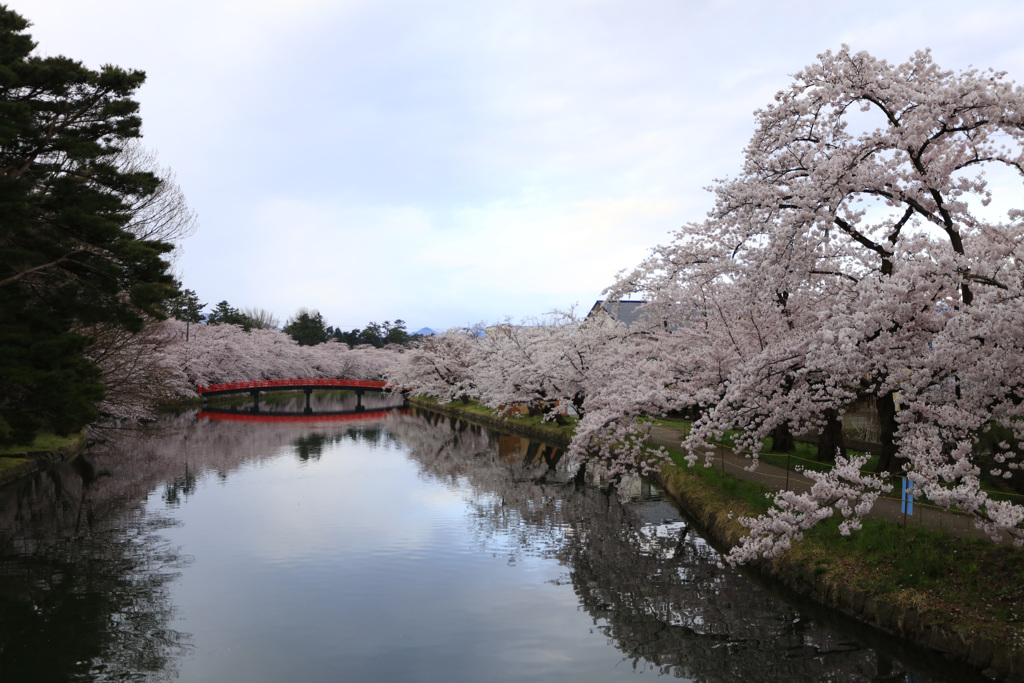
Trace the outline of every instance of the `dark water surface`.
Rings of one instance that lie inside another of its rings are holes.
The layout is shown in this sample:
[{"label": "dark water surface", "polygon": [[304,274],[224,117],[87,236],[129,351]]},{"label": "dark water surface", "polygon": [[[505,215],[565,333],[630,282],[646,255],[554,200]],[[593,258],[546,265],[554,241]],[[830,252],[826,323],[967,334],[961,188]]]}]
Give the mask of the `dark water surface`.
[{"label": "dark water surface", "polygon": [[717,553],[670,505],[639,486],[628,503],[598,486],[573,486],[556,449],[515,437],[501,437],[445,418],[407,411],[378,412],[368,397],[365,414],[246,422],[240,416],[181,416],[129,435],[0,492],[0,681],[178,680],[183,681],[637,681],[669,676],[695,681],[855,681],[958,682],[978,679],[922,652],[901,649],[882,635],[808,604],[788,602],[737,571],[717,568]]}]

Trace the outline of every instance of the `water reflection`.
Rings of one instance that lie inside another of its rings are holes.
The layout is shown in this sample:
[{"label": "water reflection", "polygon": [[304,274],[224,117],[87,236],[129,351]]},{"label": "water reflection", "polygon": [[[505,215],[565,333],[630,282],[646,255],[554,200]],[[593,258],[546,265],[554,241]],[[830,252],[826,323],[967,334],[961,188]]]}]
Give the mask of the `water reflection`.
[{"label": "water reflection", "polygon": [[[446,480],[465,479],[475,490],[473,517],[482,546],[515,562],[530,556],[555,557],[566,567],[566,578],[597,627],[618,647],[634,669],[711,683],[722,681],[981,681],[981,676],[944,662],[937,663],[926,653],[893,645],[886,636],[810,606],[800,610],[759,587],[738,571],[718,568],[718,553],[667,503],[645,496],[642,486],[628,503],[622,503],[617,492],[596,486],[574,487],[555,459],[537,456],[557,450],[516,437],[500,437],[489,458],[485,432],[456,423],[446,429],[427,416],[408,415],[388,421],[403,443],[411,445],[411,455],[433,476]],[[837,624],[843,632],[821,622]]]},{"label": "water reflection", "polygon": [[[156,491],[169,511],[181,506],[194,494],[200,478],[211,473],[222,481],[244,464],[277,458],[282,449],[292,449],[301,458],[316,458],[325,443],[368,430],[377,436],[386,411],[372,410],[362,414],[359,424],[325,415],[315,424],[291,424],[255,431],[245,423],[220,424],[183,414],[145,429],[112,434],[108,442],[94,447],[71,463],[58,464],[0,490],[0,681],[55,681],[160,680],[177,678],[180,659],[195,649],[191,635],[176,629],[177,609],[170,597],[172,584],[191,560],[167,541],[166,532],[178,524],[177,519],[145,505],[151,492]],[[352,399],[342,396],[331,407],[344,410]]]},{"label": "water reflection", "polygon": [[[735,571],[717,568],[718,555],[672,507],[641,485],[624,504],[616,491],[569,478],[558,448],[519,437],[499,436],[458,420],[416,410],[375,413],[371,410],[359,421],[249,423],[180,416],[118,440],[0,491],[0,675],[5,680],[161,680],[274,680],[278,675],[297,680],[407,680],[412,673],[441,680],[622,680],[640,673],[702,681],[971,681],[979,678],[933,662],[808,606],[794,606]],[[567,634],[582,617],[594,634]]]},{"label": "water reflection", "polygon": [[125,680],[144,676],[153,680],[173,677],[176,660],[191,649],[189,636],[172,628],[174,609],[168,598],[168,586],[186,561],[159,533],[174,522],[161,516],[142,514],[137,497],[131,495],[103,470],[102,461],[83,461],[76,466],[64,465],[0,491],[0,674],[5,681]]}]

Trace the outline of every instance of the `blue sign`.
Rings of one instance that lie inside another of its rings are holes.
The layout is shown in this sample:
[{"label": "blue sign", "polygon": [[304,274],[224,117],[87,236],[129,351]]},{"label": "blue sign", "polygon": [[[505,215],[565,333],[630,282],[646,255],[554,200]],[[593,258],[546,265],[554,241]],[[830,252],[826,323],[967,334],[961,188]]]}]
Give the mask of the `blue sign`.
[{"label": "blue sign", "polygon": [[902,488],[901,511],[908,515],[912,515],[913,507],[913,502],[914,496],[912,491],[913,489],[913,483],[904,477],[902,480]]}]

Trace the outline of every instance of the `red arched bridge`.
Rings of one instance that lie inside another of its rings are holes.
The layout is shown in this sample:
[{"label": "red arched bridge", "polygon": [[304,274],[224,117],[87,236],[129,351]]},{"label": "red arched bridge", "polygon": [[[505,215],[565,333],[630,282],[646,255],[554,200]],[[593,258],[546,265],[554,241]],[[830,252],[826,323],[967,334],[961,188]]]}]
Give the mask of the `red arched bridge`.
[{"label": "red arched bridge", "polygon": [[250,393],[253,397],[253,411],[259,411],[259,393],[265,391],[291,391],[302,390],[306,395],[306,412],[310,411],[310,395],[315,390],[347,390],[354,391],[358,398],[358,407],[361,408],[361,398],[365,391],[384,392],[387,385],[386,381],[341,379],[281,379],[277,380],[260,380],[213,384],[197,387],[197,392],[205,399],[212,396],[242,393]]}]

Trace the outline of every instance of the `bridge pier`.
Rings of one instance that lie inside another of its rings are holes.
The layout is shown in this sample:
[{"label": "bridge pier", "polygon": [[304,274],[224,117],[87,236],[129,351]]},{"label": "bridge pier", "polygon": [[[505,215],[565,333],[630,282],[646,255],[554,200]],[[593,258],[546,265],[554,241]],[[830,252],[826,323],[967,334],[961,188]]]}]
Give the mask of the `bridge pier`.
[{"label": "bridge pier", "polygon": [[313,390],[310,388],[304,388],[305,399],[305,403],[304,414],[310,414],[313,412],[311,406],[311,395]]},{"label": "bridge pier", "polygon": [[355,410],[359,412],[365,411],[365,407],[362,404],[362,398],[365,392],[364,388],[356,388],[355,391],[357,398],[357,404]]},{"label": "bridge pier", "polygon": [[259,399],[260,389],[253,389],[248,392],[252,395],[253,399],[253,403],[252,412],[257,413],[260,411],[259,405]]}]

